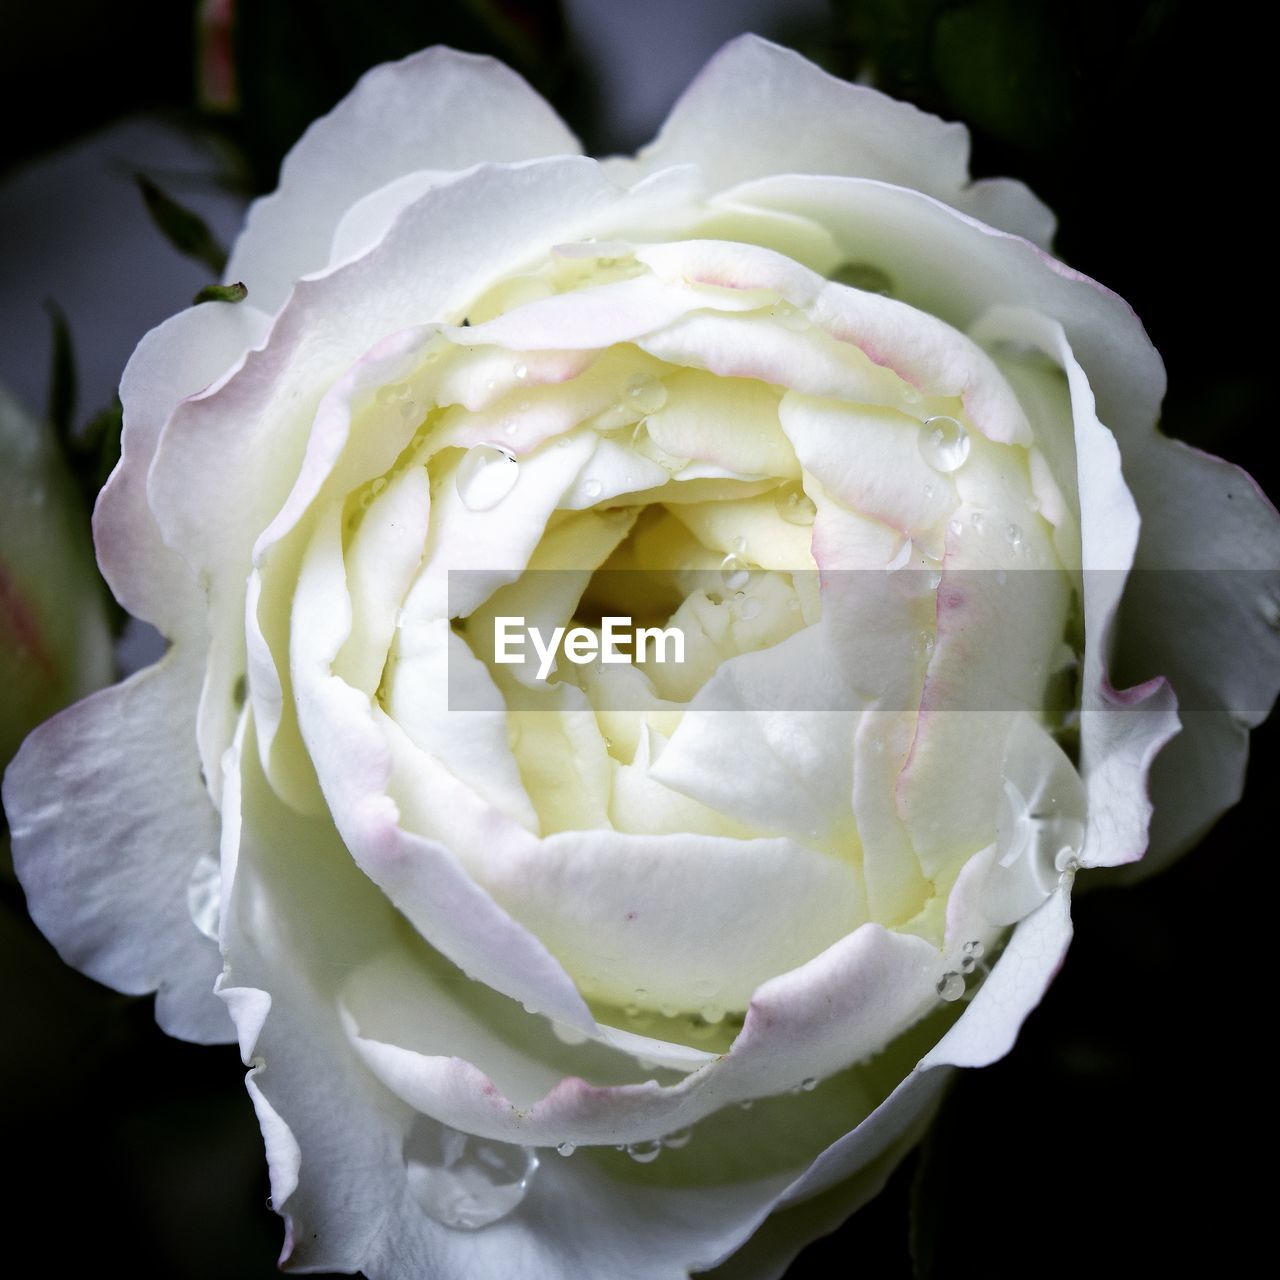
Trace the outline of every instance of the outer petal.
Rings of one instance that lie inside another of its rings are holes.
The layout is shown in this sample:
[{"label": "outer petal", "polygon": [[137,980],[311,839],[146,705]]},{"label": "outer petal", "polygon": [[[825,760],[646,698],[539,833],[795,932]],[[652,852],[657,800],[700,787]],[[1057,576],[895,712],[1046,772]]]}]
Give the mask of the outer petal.
[{"label": "outer petal", "polygon": [[1053,217],[1041,202],[1018,182],[970,184],[968,172],[969,138],[963,125],[949,124],[869,88],[832,77],[800,55],[750,34],[730,42],[712,59],[678,101],[654,142],[640,152],[634,166],[643,175],[671,165],[698,164],[712,192],[745,180],[780,173],[832,174],[874,178],[927,192],[1006,229],[1046,240],[1052,235]]},{"label": "outer petal", "polygon": [[121,460],[99,495],[94,512],[94,531],[99,565],[117,599],[131,613],[150,622],[171,638],[199,626],[204,607],[192,573],[165,544],[147,503],[146,480],[162,429],[180,400],[202,391],[233,368],[264,336],[270,321],[255,305],[206,303],[178,314],[146,334],[124,370],[120,390],[125,415]]},{"label": "outer petal", "polygon": [[333,234],[344,213],[361,198],[414,170],[458,171],[483,162],[512,162],[555,155],[580,154],[581,147],[548,105],[516,73],[492,59],[436,47],[369,70],[331,113],[312,124],[283,162],[279,190],[254,204],[227,266],[227,280],[244,280],[258,305],[277,311],[296,279],[329,266]]},{"label": "outer petal", "polygon": [[[689,1150],[664,1154],[667,1165],[650,1170],[612,1153],[581,1152],[568,1161],[545,1149],[528,1197],[510,1216],[478,1233],[455,1233],[428,1216],[412,1197],[401,1147],[411,1129],[433,1123],[415,1114],[364,1070],[342,1031],[336,1000],[339,985],[375,949],[395,938],[393,914],[353,866],[328,823],[293,814],[277,801],[262,777],[255,744],[248,738],[232,755],[225,793],[230,835],[224,866],[232,885],[224,930],[229,969],[222,993],[240,1023],[243,1054],[254,1067],[249,1084],[267,1144],[275,1206],[288,1221],[282,1265],[297,1270],[358,1269],[373,1280],[394,1280],[405,1275],[466,1275],[477,1280],[505,1280],[518,1257],[520,1277],[530,1280],[597,1280],[602,1274],[636,1280],[683,1280],[690,1268],[706,1268],[734,1251],[753,1231],[812,1156],[792,1142],[800,1167],[761,1160],[774,1143],[743,1151],[738,1140],[746,1117],[734,1111],[716,1119],[716,1132],[700,1130]],[[789,1106],[813,1101],[807,1096],[759,1104],[752,1120],[777,1107],[764,1132],[787,1137]],[[832,1098],[840,1104],[834,1123],[852,1123],[866,1113],[857,1084]],[[321,937],[312,927],[315,919],[342,916],[344,930]],[[507,1019],[542,1024],[513,1006]],[[803,1112],[821,1119],[829,1109],[803,1105]]]},{"label": "outer petal", "polygon": [[198,659],[176,648],[153,667],[62,712],[31,734],[4,777],[4,804],[12,829],[15,863],[34,920],[66,961],[100,981],[131,994],[157,991],[156,1017],[168,1033],[203,1043],[232,1040],[230,1023],[212,992],[221,964],[216,944],[196,929],[187,898],[198,859],[217,856],[218,822],[203,784],[195,746],[193,717],[199,685]]},{"label": "outer petal", "polygon": [[1127,468],[1144,519],[1134,573],[1126,590],[1117,626],[1118,666],[1129,678],[1165,674],[1178,694],[1183,731],[1159,756],[1150,775],[1154,807],[1150,852],[1140,866],[1143,875],[1159,869],[1203,835],[1213,821],[1241,796],[1250,730],[1268,715],[1280,684],[1280,517],[1249,476],[1233,465],[1157,435]]}]

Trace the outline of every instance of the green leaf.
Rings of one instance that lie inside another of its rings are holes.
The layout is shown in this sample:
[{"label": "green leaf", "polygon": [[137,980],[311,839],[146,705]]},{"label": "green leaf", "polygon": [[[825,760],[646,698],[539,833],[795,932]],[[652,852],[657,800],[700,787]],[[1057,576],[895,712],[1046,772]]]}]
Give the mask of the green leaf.
[{"label": "green leaf", "polygon": [[135,179],[152,220],[160,231],[179,252],[204,264],[216,275],[221,275],[226,265],[227,253],[200,217],[180,204],[153,182],[142,174],[135,174]]},{"label": "green leaf", "polygon": [[193,304],[197,305],[207,302],[217,302],[236,303],[242,301],[247,297],[248,291],[243,282],[236,282],[228,285],[214,284],[206,285],[194,296]]}]

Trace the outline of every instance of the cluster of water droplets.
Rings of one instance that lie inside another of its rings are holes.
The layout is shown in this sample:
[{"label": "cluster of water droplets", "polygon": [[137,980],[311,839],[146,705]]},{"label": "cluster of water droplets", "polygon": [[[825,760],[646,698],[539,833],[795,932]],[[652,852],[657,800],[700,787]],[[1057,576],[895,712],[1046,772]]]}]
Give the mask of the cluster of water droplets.
[{"label": "cluster of water droplets", "polygon": [[615,1149],[626,1154],[630,1159],[639,1164],[648,1164],[656,1161],[665,1150],[679,1150],[688,1145],[692,1137],[692,1129],[683,1129],[661,1137],[624,1144],[618,1144]]},{"label": "cluster of water droplets", "polygon": [[977,983],[970,987],[968,979],[972,975],[980,980],[985,975],[987,967],[982,962],[985,951],[984,944],[976,939],[964,943],[958,969],[945,971],[936,984],[937,993],[944,1002],[952,1003],[973,994],[976,989]]}]

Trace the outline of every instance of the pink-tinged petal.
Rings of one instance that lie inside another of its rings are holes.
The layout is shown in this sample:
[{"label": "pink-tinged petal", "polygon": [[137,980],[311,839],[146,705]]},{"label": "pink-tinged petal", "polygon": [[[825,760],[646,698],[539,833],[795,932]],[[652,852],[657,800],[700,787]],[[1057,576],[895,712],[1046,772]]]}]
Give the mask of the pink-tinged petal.
[{"label": "pink-tinged petal", "polygon": [[[478,1233],[461,1233],[439,1225],[412,1196],[404,1154],[406,1138],[433,1122],[410,1109],[365,1069],[343,1030],[338,996],[377,976],[387,947],[402,940],[388,905],[351,862],[330,824],[289,812],[266,786],[250,734],[233,767],[245,770],[243,819],[229,814],[239,835],[224,930],[229,970],[222,994],[241,1022],[244,1057],[254,1065],[250,1087],[267,1142],[276,1210],[287,1220],[284,1263],[289,1270],[359,1270],[373,1280],[393,1280],[406,1266],[503,1275],[516,1255],[528,1280],[598,1280],[602,1270],[636,1280],[673,1280],[725,1258],[743,1243],[824,1143],[874,1109],[879,1087],[850,1073],[816,1109],[809,1095],[759,1103],[749,1117],[733,1107],[702,1125],[687,1149],[663,1153],[668,1166],[651,1171],[611,1152],[580,1151],[568,1160],[546,1147],[526,1198],[512,1214]],[[419,971],[427,981],[392,988],[413,1033],[463,1040],[477,1056],[497,1055],[517,1081],[579,1053],[582,1066],[607,1075],[624,1070],[622,1057],[596,1044],[571,1049],[554,1038],[544,1019],[526,1014],[435,960]],[[313,929],[314,920],[341,917],[345,928],[328,936]],[[899,1151],[891,1151],[871,1175],[868,1195]],[[761,1142],[742,1144],[745,1122],[761,1126]],[[395,1022],[394,1010],[376,1000],[372,1015]],[[240,784],[227,782],[227,804],[239,806]],[[450,1014],[446,1029],[432,1024],[431,1008]],[[839,987],[834,1002],[838,1013],[849,1002]],[[673,1162],[684,1183],[668,1186]],[[454,1061],[457,1078],[468,1076],[464,1063]]]},{"label": "pink-tinged petal", "polygon": [[[472,880],[448,846],[405,830],[399,823],[399,808],[390,795],[394,760],[386,736],[392,722],[379,719],[367,694],[352,688],[333,672],[334,661],[351,632],[351,607],[342,560],[340,510],[326,516],[305,557],[292,609],[291,673],[298,700],[300,729],[335,823],[358,864],[433,945],[475,978],[570,1025],[590,1027],[593,1021],[571,980],[544,945],[493,902],[492,898]],[[485,822],[476,824],[471,835],[479,843],[522,830],[498,811],[486,809],[429,757],[421,756],[433,768],[432,781],[458,803],[458,812],[450,820],[464,824],[471,815],[468,805],[482,809]],[[430,793],[415,798],[430,806]]]},{"label": "pink-tinged petal", "polygon": [[[1125,478],[1137,485],[1157,439],[1152,430],[1144,437],[1132,436],[1132,451],[1123,464],[1120,444],[1100,419],[1094,389],[1062,325],[1025,309],[994,308],[977,327],[985,340],[1016,340],[1049,356],[1065,372],[1071,401],[1080,517],[1085,635],[1080,728],[1080,768],[1089,796],[1088,830],[1081,860],[1084,865],[1109,866],[1136,861],[1147,847],[1152,810],[1147,776],[1157,753],[1178,730],[1176,689],[1161,677],[1124,692],[1114,689],[1108,662],[1116,641],[1116,618],[1124,594],[1161,575],[1130,575],[1142,520]],[[1179,526],[1163,530],[1170,563],[1187,564],[1191,552],[1185,524],[1195,503],[1190,500],[1165,509],[1178,511]],[[1255,664],[1231,659],[1231,645],[1217,642],[1215,652],[1226,657],[1219,669],[1228,673]],[[1156,605],[1162,628],[1168,627],[1168,606]]]},{"label": "pink-tinged petal", "polygon": [[1149,780],[1155,809],[1149,854],[1136,869],[1140,875],[1159,869],[1203,834],[1222,812],[1240,798],[1251,729],[1262,722],[1273,705],[1280,682],[1280,523],[1273,505],[1245,472],[1225,462],[1158,435],[1134,456],[1128,470],[1144,521],[1137,554],[1115,629],[1117,667],[1127,678],[1166,676],[1177,696],[1182,731],[1157,758]]},{"label": "pink-tinged petal", "polygon": [[[831,282],[772,250],[755,246],[704,240],[689,240],[639,249],[634,256],[673,286],[699,286],[706,306],[725,311],[738,307],[760,309],[775,296],[798,310],[782,318],[794,328],[812,324],[841,343],[855,347],[876,366],[892,371],[899,381],[897,400],[919,400],[920,395],[960,399],[972,423],[989,438],[1003,442],[1030,443],[1028,426],[1018,402],[1005,385],[989,356],[968,338],[936,318],[893,298]],[[787,376],[773,380],[803,392],[809,388]]]},{"label": "pink-tinged petal", "polygon": [[120,388],[124,414],[121,460],[99,495],[94,512],[94,532],[99,564],[118,601],[131,613],[153,624],[169,637],[188,634],[203,613],[198,585],[188,566],[165,544],[147,502],[146,482],[161,430],[179,402],[218,381],[265,337],[270,318],[249,302],[232,305],[203,303],[171,318],[143,337],[125,369]]},{"label": "pink-tinged petal", "polygon": [[1163,366],[1136,316],[1121,298],[1089,278],[1069,268],[1026,240],[994,229],[923,193],[868,180],[816,175],[790,174],[746,182],[731,194],[741,202],[809,218],[827,227],[853,261],[865,261],[873,246],[875,264],[891,276],[895,297],[965,331],[993,306],[1007,303],[1054,317],[1063,326],[1075,356],[1088,372],[1101,419],[1116,433],[1124,450],[1131,439],[1146,440],[1155,421],[1165,385]]},{"label": "pink-tinged petal", "polygon": [[[348,1023],[353,1045],[374,1074],[415,1109],[457,1127],[499,1141],[541,1145],[603,1145],[644,1140],[694,1124],[734,1101],[783,1094],[809,1078],[821,1081],[878,1052],[937,1005],[936,983],[942,968],[937,948],[919,938],[890,933],[875,925],[865,925],[801,967],[764,983],[753,995],[743,1027],[729,1052],[675,1083],[592,1084],[582,1078],[566,1077],[539,1099],[519,1105],[494,1082],[484,1057],[475,1063],[364,1035],[358,1020]],[[417,998],[431,1002],[430,988],[420,984]]]},{"label": "pink-tinged petal", "polygon": [[97,980],[133,995],[157,991],[156,1018],[168,1033],[203,1043],[230,1041],[233,1030],[212,989],[221,964],[217,946],[193,922],[188,895],[198,860],[218,854],[218,821],[202,780],[192,719],[199,682],[198,655],[180,647],[128,681],[95,694],[54,717],[30,735],[4,777],[4,807],[11,827],[15,864],[34,920],[66,961]]},{"label": "pink-tinged petal", "polygon": [[1020,183],[969,183],[969,138],[963,125],[949,124],[872,89],[835,78],[797,54],[749,34],[730,42],[711,60],[678,101],[654,142],[639,153],[632,172],[649,174],[670,165],[697,164],[709,193],[772,173],[833,174],[875,179],[921,190],[1021,234],[1051,235],[1052,219],[1042,204]]},{"label": "pink-tinged petal", "polygon": [[487,161],[505,163],[581,152],[578,143],[548,105],[518,75],[494,60],[437,46],[368,71],[331,113],[312,124],[283,162],[278,191],[254,204],[227,266],[227,279],[244,281],[261,306],[278,310],[296,279],[329,266],[333,233],[344,213],[359,199],[414,170],[459,171]]},{"label": "pink-tinged petal", "polygon": [[958,1021],[919,1064],[921,1071],[943,1065],[974,1067],[987,1065],[1008,1053],[1026,1016],[1038,1005],[1061,964],[1072,935],[1070,915],[1070,884],[1064,881],[1045,902],[1017,926],[1002,954]]},{"label": "pink-tinged petal", "polygon": [[[362,357],[396,362],[399,338],[391,338],[389,351],[370,350],[375,342],[446,317],[455,317],[492,282],[522,265],[529,241],[550,242],[585,231],[593,217],[625,197],[604,179],[594,161],[566,157],[514,167],[483,167],[426,194],[404,212],[383,242],[366,256],[321,278],[301,282],[273,324],[269,339],[209,392],[182,402],[167,422],[148,477],[149,500],[165,540],[207,585],[210,615],[219,629],[210,648],[210,671],[200,717],[201,752],[211,776],[231,734],[230,692],[243,669],[243,614],[245,586],[255,542],[285,505],[307,461],[307,486],[316,486],[309,467],[332,459],[332,432],[316,430],[328,443],[308,460],[313,423],[325,396]],[[356,366],[351,382],[335,390],[335,401],[358,391],[371,368]],[[315,805],[303,777],[292,790],[295,803]],[[363,443],[388,448],[394,443],[377,431]]]},{"label": "pink-tinged petal", "polygon": [[922,422],[895,411],[787,393],[779,406],[782,426],[806,472],[816,477],[830,496],[853,511],[876,520],[909,537],[936,525],[953,511],[957,502],[954,483],[925,462],[920,449]]}]

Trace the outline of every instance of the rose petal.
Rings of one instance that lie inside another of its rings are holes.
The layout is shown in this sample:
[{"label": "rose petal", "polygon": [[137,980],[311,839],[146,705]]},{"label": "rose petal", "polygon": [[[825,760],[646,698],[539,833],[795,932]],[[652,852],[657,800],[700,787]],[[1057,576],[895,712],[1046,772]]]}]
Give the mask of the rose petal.
[{"label": "rose petal", "polygon": [[212,989],[221,964],[217,946],[196,928],[188,904],[188,890],[198,859],[217,855],[219,822],[203,783],[195,746],[193,716],[199,681],[199,655],[179,645],[154,666],[63,711],[30,735],[4,776],[4,808],[11,828],[15,868],[25,890],[31,916],[67,962],[100,981],[132,995],[156,991],[156,1019],[169,1034],[203,1043],[227,1042],[233,1030]]},{"label": "rose petal", "polygon": [[368,71],[330,114],[314,122],[284,160],[277,191],[254,204],[227,266],[226,279],[246,281],[258,306],[277,311],[296,279],[328,266],[334,229],[355,201],[413,170],[458,171],[482,162],[508,162],[579,153],[580,146],[545,101],[508,67],[490,58],[434,47]]}]

